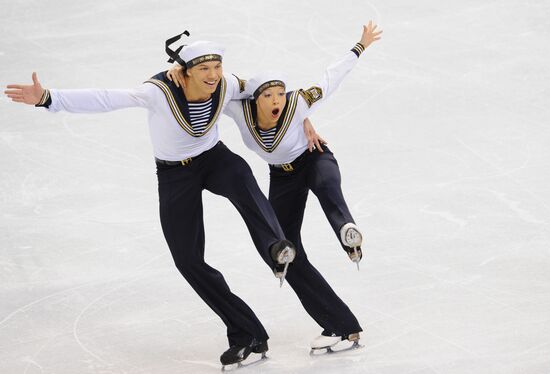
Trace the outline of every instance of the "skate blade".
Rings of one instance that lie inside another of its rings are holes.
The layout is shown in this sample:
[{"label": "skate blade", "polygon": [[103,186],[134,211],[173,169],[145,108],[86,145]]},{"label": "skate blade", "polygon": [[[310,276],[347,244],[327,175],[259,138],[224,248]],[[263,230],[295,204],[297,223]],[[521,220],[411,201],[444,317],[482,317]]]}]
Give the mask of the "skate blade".
[{"label": "skate blade", "polygon": [[337,348],[338,344],[331,346],[316,348],[312,348],[310,351],[310,356],[323,356],[329,354],[336,354],[359,349],[364,347],[363,345],[359,344],[359,342],[354,340],[353,344],[347,347],[343,348]]},{"label": "skate blade", "polygon": [[357,269],[359,271],[360,271],[359,262],[361,261],[361,257],[358,252],[357,247],[353,247],[353,253],[349,253],[349,257],[352,262],[356,263]]},{"label": "skate blade", "polygon": [[287,261],[285,264],[285,266],[281,277],[280,278],[280,288],[282,288],[284,281],[285,280],[288,269],[290,262]]},{"label": "skate blade", "polygon": [[268,360],[269,358],[264,351],[259,359],[252,360],[248,362],[242,361],[237,363],[226,365],[222,365],[222,367],[221,371],[224,372],[228,372],[235,371],[239,369],[258,365]]}]

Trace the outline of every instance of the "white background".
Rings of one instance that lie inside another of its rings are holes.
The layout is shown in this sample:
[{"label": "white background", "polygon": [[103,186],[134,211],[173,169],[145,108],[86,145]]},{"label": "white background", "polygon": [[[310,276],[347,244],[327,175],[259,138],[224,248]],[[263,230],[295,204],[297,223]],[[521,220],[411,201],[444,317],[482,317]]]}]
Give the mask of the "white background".
[{"label": "white background", "polygon": [[[365,329],[362,350],[315,358],[308,356],[309,341],[322,331],[308,316],[287,284],[282,289],[255,251],[242,221],[228,201],[204,192],[208,263],[223,272],[232,289],[253,308],[270,333],[270,360],[241,372],[282,373],[550,373],[550,128],[550,5],[543,1],[381,1],[177,1],[0,1],[0,85],[30,82],[31,72],[36,70],[45,88],[130,88],[168,67],[163,40],[188,28],[194,40],[210,38],[227,46],[224,69],[245,78],[262,68],[288,71],[292,88],[307,87],[321,76],[325,67],[359,41],[362,24],[373,18],[384,30],[382,40],[369,48],[333,98],[311,119],[340,162],[346,199],[367,240],[359,273],[340,248],[314,196],[310,195],[303,230],[304,244],[311,260],[352,309]],[[215,373],[220,371],[219,356],[227,347],[224,326],[181,277],[173,264],[160,229],[154,166],[144,110],[134,109],[99,115],[50,114],[42,110],[0,99],[0,373]],[[243,147],[236,127],[225,117],[220,126],[223,141],[249,161],[265,193],[268,183],[266,164]]]}]

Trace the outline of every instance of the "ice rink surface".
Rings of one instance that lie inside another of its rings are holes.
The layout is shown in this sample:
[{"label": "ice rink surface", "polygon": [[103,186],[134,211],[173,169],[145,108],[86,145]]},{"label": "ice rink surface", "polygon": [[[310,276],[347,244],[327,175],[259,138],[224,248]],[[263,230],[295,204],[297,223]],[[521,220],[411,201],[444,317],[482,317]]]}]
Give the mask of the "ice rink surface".
[{"label": "ice rink surface", "polygon": [[[297,1],[42,1],[1,1],[0,84],[31,82],[31,72],[36,70],[45,88],[131,88],[167,67],[163,40],[188,28],[193,40],[210,39],[226,45],[225,71],[245,78],[262,68],[288,71],[292,89],[309,87],[321,77],[326,66],[352,47],[360,38],[362,24],[373,18],[385,30],[381,41],[367,49],[358,65],[327,104],[311,118],[340,161],[345,195],[358,224],[367,233],[360,273],[341,250],[314,196],[310,195],[302,235],[309,257],[358,317],[364,329],[362,350],[324,357],[309,357],[308,342],[322,331],[306,313],[287,284],[282,289],[258,255],[236,210],[224,199],[204,192],[208,263],[222,271],[232,289],[252,307],[270,332],[270,360],[240,373],[548,374],[550,365],[550,4],[543,1]],[[219,373],[219,356],[227,347],[224,325],[196,295],[175,269],[159,225],[155,170],[144,110],[134,109],[96,115],[57,114],[11,102],[2,95],[0,109],[0,374]],[[265,193],[268,185],[267,166],[243,146],[235,125],[226,116],[220,125],[223,142],[248,159]]]}]

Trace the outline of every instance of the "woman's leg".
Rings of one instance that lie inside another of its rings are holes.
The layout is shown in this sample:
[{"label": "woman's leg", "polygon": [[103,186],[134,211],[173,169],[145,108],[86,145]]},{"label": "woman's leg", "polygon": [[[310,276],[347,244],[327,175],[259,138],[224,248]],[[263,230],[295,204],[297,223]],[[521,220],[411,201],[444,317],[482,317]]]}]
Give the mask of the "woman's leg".
[{"label": "woman's leg", "polygon": [[326,216],[342,247],[349,252],[349,247],[345,246],[341,239],[341,230],[344,225],[348,223],[355,223],[344,198],[341,186],[341,176],[338,164],[331,151],[325,147],[324,153],[316,152],[311,154],[308,171],[307,182],[308,186],[317,197]]},{"label": "woman's leg", "polygon": [[323,333],[329,335],[334,334],[345,337],[350,334],[362,331],[358,321],[345,304],[336,294],[323,277],[309,261],[303,247],[300,234],[308,192],[306,181],[307,161],[303,168],[289,172],[271,166],[269,199],[275,211],[287,238],[295,243],[297,252],[296,257],[289,269],[287,276],[287,280],[299,298],[304,308],[311,317],[324,329]]}]

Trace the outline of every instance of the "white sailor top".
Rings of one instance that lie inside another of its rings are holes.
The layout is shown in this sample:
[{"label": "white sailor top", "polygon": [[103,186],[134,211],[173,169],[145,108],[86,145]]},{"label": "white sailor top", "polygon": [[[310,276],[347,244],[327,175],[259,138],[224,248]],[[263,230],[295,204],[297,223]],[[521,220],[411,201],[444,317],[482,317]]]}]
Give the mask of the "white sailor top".
[{"label": "white sailor top", "polygon": [[237,124],[245,145],[270,164],[279,164],[290,163],[303,153],[307,148],[308,141],[303,130],[303,121],[315,111],[338,87],[344,78],[357,63],[359,55],[365,49],[358,43],[354,48],[328,67],[321,82],[308,89],[286,92],[287,101],[276,126],[275,133],[263,134],[256,124],[256,105],[254,99],[247,99],[229,102],[224,113],[231,117]]},{"label": "white sailor top", "polygon": [[105,112],[132,107],[140,107],[148,109],[148,117],[149,129],[155,157],[162,160],[177,161],[196,156],[211,148],[219,141],[218,120],[225,106],[232,100],[244,98],[244,82],[235,76],[231,75],[222,78],[216,90],[212,95],[211,110],[207,121],[202,121],[199,127],[191,126],[192,118],[189,112],[189,105],[182,90],[176,87],[174,83],[167,79],[166,72],[162,72],[149,79],[136,89],[114,89],[46,90],[40,104],[49,103],[48,110],[52,112],[64,111],[76,113],[88,113]]}]

